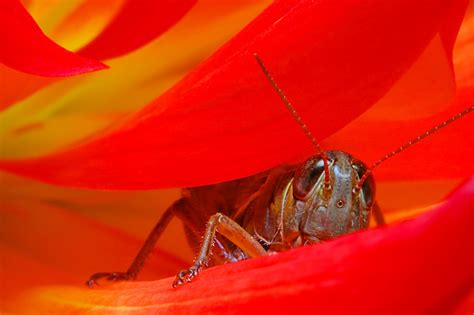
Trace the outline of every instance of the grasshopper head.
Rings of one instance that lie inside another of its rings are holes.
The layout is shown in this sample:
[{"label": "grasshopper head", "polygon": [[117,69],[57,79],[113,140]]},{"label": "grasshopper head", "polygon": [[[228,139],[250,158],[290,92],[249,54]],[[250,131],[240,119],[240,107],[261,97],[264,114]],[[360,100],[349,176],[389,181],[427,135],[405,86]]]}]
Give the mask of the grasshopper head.
[{"label": "grasshopper head", "polygon": [[319,155],[314,156],[305,161],[296,172],[293,181],[293,196],[297,204],[303,209],[303,213],[300,230],[304,234],[308,241],[324,241],[354,231],[367,228],[369,221],[369,214],[375,195],[375,186],[372,174],[367,177],[360,190],[355,189],[357,184],[367,169],[366,165],[349,154],[341,151],[327,151],[330,187],[325,187],[325,177],[323,156]]},{"label": "grasshopper head", "polygon": [[300,230],[308,242],[326,240],[353,231],[367,228],[369,215],[375,196],[375,187],[372,175],[372,170],[385,161],[464,116],[474,111],[474,106],[470,106],[385,155],[373,163],[370,168],[347,153],[340,151],[324,151],[301,118],[294,107],[275,81],[258,55],[254,55],[263,72],[293,117],[313,144],[319,154],[308,159],[295,173],[292,186],[294,203],[297,211],[296,215],[300,218]]}]

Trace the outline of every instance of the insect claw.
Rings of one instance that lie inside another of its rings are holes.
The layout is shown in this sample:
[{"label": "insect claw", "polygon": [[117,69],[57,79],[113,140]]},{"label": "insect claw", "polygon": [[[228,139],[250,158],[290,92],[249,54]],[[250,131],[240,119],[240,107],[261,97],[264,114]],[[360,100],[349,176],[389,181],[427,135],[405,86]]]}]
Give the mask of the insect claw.
[{"label": "insect claw", "polygon": [[173,282],[173,288],[175,288],[184,284],[192,280],[189,274],[190,272],[190,270],[181,270],[177,275],[174,281]]},{"label": "insect claw", "polygon": [[183,280],[181,279],[176,278],[173,282],[172,287],[175,288],[176,288],[184,284]]},{"label": "insect claw", "polygon": [[98,284],[95,280],[91,279],[87,280],[85,283],[89,288],[93,288],[95,286],[93,285],[98,285]]},{"label": "insect claw", "polygon": [[190,268],[189,269],[181,270],[177,275],[173,283],[173,288],[183,285],[186,283],[190,282],[197,276],[201,269],[203,264],[199,263],[194,265]]},{"label": "insect claw", "polygon": [[93,288],[95,284],[96,285],[100,285],[99,284],[97,280],[101,279],[105,279],[109,281],[125,281],[135,279],[133,278],[135,277],[127,272],[102,272],[94,274],[84,283],[90,288]]}]

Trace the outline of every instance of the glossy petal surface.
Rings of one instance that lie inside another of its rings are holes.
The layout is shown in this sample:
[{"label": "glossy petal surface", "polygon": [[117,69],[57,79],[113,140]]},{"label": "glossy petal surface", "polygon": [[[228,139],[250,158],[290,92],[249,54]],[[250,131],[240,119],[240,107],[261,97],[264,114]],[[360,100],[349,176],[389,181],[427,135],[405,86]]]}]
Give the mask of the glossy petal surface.
[{"label": "glossy petal surface", "polygon": [[[371,1],[367,3],[320,1],[277,1],[244,30],[192,73],[118,129],[95,141],[68,151],[32,160],[0,163],[1,168],[53,183],[76,186],[124,189],[198,185],[217,182],[247,175],[310,154],[313,150],[302,132],[288,114],[256,65],[251,53],[258,52],[311,128],[317,131],[317,137],[322,139],[341,128],[370,107],[389,90],[392,86],[412,65],[452,14],[447,14],[458,2],[438,0],[434,1],[398,1],[396,6],[389,2]],[[452,30],[443,36],[450,40],[456,35]]]},{"label": "glossy petal surface", "polygon": [[[131,53],[107,61],[111,68],[106,71],[98,71],[88,75],[70,77],[55,84],[44,86],[44,78],[13,71],[0,72],[0,80],[5,81],[6,92],[1,94],[4,100],[9,102],[20,99],[43,83],[43,88],[33,95],[12,106],[0,114],[0,136],[2,140],[0,151],[2,158],[36,157],[53,152],[94,135],[144,106],[168,89],[234,35],[265,8],[269,4],[270,0],[247,0],[229,1],[203,0],[198,3],[175,25],[163,35]],[[83,42],[94,28],[90,26],[93,14],[99,15],[101,24],[108,11],[104,12],[102,0],[88,0],[60,24],[64,33],[58,34],[52,32],[56,39],[69,45],[78,44],[74,41]],[[35,17],[42,21],[47,18],[36,12],[40,9],[34,9]],[[79,22],[83,26],[79,31],[73,32]],[[11,104],[0,104],[4,107]]]},{"label": "glossy petal surface", "polygon": [[91,42],[79,51],[79,54],[91,58],[103,60],[119,56],[130,52],[144,45],[164,32],[178,21],[196,2],[196,0],[186,0],[177,2],[172,0],[128,0],[123,6],[121,10],[100,34]]},{"label": "glossy petal surface", "polygon": [[474,200],[474,178],[471,178],[455,193],[436,209],[416,219],[385,228],[349,235],[329,243],[302,248],[275,255],[212,268],[202,273],[196,281],[178,289],[171,289],[172,278],[152,282],[126,283],[115,285],[103,290],[90,290],[71,288],[49,288],[27,295],[23,301],[34,306],[31,310],[26,309],[25,313],[41,310],[50,314],[85,312],[89,314],[110,314],[115,312],[141,314],[160,313],[225,313],[246,312],[283,314],[297,310],[317,310],[319,314],[351,313],[356,314],[451,314],[465,298],[470,291],[474,280],[474,237],[472,231]]},{"label": "glossy petal surface", "polygon": [[[124,271],[161,213],[179,195],[179,191],[112,191],[79,189],[55,186],[0,172],[0,245],[1,261],[0,312],[17,314],[60,313],[81,313],[226,312],[291,313],[303,306],[320,313],[379,313],[471,314],[474,307],[472,227],[473,180],[467,182],[460,191],[446,200],[446,195],[473,173],[473,117],[467,117],[375,169],[377,199],[390,227],[352,235],[332,243],[208,270],[194,283],[177,291],[170,290],[171,279],[106,286],[102,283],[98,290],[86,290],[81,286],[91,273],[99,271]],[[111,69],[65,79],[42,77],[17,71],[3,65],[0,69],[0,106],[23,99],[0,115],[0,155],[10,159],[48,155],[58,148],[78,149],[77,144],[92,135],[102,139],[104,127],[123,122],[123,117],[143,107],[170,87],[263,9],[271,1],[251,0],[200,0],[177,24],[157,39],[133,51],[107,61]],[[185,163],[185,183],[192,179],[200,165],[190,163],[213,151],[219,160],[229,164],[215,163],[225,178],[242,175],[242,168],[266,169],[272,159],[288,161],[314,152],[271,89],[258,91],[266,114],[261,122],[250,115],[241,120],[240,127],[230,134],[232,153],[207,146],[229,138],[229,128],[220,126],[228,122],[235,129],[235,107],[253,100],[243,77],[232,77],[235,70],[234,59],[240,60],[247,47],[270,45],[264,59],[279,81],[286,77],[284,89],[291,88],[289,95],[299,110],[302,102],[306,117],[317,112],[305,98],[318,106],[338,92],[344,97],[344,86],[324,91],[338,76],[345,85],[352,72],[352,38],[338,41],[346,54],[332,53],[332,63],[314,62],[336,70],[313,70],[304,50],[307,46],[285,47],[289,56],[281,61],[307,65],[310,73],[328,74],[329,82],[308,76],[304,82],[294,78],[307,70],[285,72],[294,66],[282,64],[271,56],[281,48],[274,42],[267,12],[239,37],[231,42],[171,92],[132,119],[136,126],[125,122],[121,128],[135,128],[149,119],[150,124],[164,112],[175,130],[185,129],[191,121],[190,141],[174,142],[175,131],[166,136],[182,156],[193,153]],[[380,35],[385,44],[406,33],[404,19],[411,23],[411,33],[431,27],[435,34],[407,67],[403,68],[386,93],[366,110],[342,107],[312,121],[310,128],[318,139],[320,124],[327,136],[322,144],[325,149],[342,149],[350,152],[369,164],[443,119],[472,104],[474,97],[474,7],[472,2],[452,54],[452,48],[466,1],[433,1],[438,9],[444,3],[439,23],[423,24],[432,18],[431,2],[423,1],[412,9],[406,0],[404,16],[389,25],[400,30]],[[96,37],[116,15],[125,0],[81,0],[21,0],[41,29],[58,44],[74,51]],[[139,278],[148,281],[171,275],[192,261],[193,255],[178,220],[173,220]],[[129,144],[117,154],[123,155],[122,164],[110,164],[109,171],[118,176],[116,166],[145,163],[145,175],[156,154],[165,149]],[[360,17],[358,24],[339,17],[351,13],[339,10],[334,25],[327,25],[327,37],[334,36],[334,46],[341,34],[361,34],[367,25],[367,9],[352,12]],[[195,120],[205,116],[202,110],[214,111],[213,100],[199,89],[214,92],[224,121],[207,119],[200,126]],[[111,178],[108,173],[98,179],[95,170],[106,170],[107,155],[99,168],[93,166],[78,172],[102,184]],[[278,1],[278,14],[294,14],[292,8],[310,1]],[[47,164],[43,174],[65,171],[56,167],[82,158],[70,153],[64,164]],[[200,96],[196,112],[179,102]],[[297,34],[293,27],[301,20],[293,18],[283,24],[290,29],[282,35]],[[362,74],[361,82],[369,82],[373,73],[387,83],[376,69]],[[316,93],[321,99],[314,100],[305,86],[313,88],[320,83],[325,86]],[[351,89],[347,92],[370,93],[382,87],[377,83],[362,90]],[[239,160],[243,147],[256,152],[252,158]],[[216,180],[214,165],[205,164],[207,173],[211,182]],[[76,185],[74,173],[62,175],[66,185]],[[133,141],[155,143],[143,138],[159,136],[137,133]],[[160,164],[158,168],[167,176],[176,170]],[[246,98],[233,104],[233,98],[240,93],[240,85]],[[251,114],[261,111],[260,103],[248,103],[253,106]],[[376,61],[386,55],[368,51]],[[397,7],[399,1],[384,1],[387,6]],[[340,117],[349,121],[333,128]],[[195,86],[193,95],[186,95],[186,88]],[[258,87],[269,88],[262,76]],[[262,153],[267,141],[273,149]],[[230,103],[231,114],[221,105]],[[47,285],[25,294],[26,289]],[[37,160],[29,172],[41,165]],[[122,182],[138,178],[133,174]],[[257,125],[245,126],[247,119]],[[340,29],[348,26],[352,28],[345,33]],[[332,19],[324,16],[322,24]],[[261,99],[266,94],[273,99]]]},{"label": "glossy petal surface", "polygon": [[0,61],[10,67],[17,70],[32,74],[43,76],[70,76],[106,68],[106,66],[97,60],[84,58],[61,47],[45,36],[33,19],[23,7],[19,0],[8,0],[1,3],[0,10],[0,28],[2,31],[2,48],[0,51]]}]

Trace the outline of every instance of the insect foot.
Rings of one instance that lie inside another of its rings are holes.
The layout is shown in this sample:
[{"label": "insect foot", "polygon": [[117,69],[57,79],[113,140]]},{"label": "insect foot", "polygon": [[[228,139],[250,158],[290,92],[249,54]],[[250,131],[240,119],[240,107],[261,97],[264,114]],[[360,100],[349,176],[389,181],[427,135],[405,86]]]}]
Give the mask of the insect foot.
[{"label": "insect foot", "polygon": [[173,288],[183,285],[193,280],[193,278],[197,276],[201,270],[202,269],[200,264],[196,264],[194,265],[188,269],[182,270],[178,273],[173,283]]},{"label": "insect foot", "polygon": [[133,280],[134,276],[133,278],[129,273],[125,272],[100,272],[94,274],[86,281],[86,285],[90,288],[93,288],[95,284],[96,285],[98,284],[98,280],[101,279],[105,279],[109,281],[122,281]]}]

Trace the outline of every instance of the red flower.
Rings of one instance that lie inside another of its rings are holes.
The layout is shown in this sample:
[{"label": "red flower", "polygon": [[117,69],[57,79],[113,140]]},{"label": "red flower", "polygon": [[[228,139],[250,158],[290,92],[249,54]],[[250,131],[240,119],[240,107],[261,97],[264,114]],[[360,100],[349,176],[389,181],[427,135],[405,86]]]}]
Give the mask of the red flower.
[{"label": "red flower", "polygon": [[144,314],[153,313],[268,313],[285,314],[301,310],[314,310],[322,314],[350,313],[355,314],[447,314],[469,310],[473,305],[463,305],[464,300],[472,287],[474,262],[471,250],[474,244],[472,234],[474,198],[474,178],[471,178],[439,208],[414,220],[384,229],[380,229],[349,235],[321,246],[304,247],[279,254],[222,266],[207,270],[201,274],[198,280],[178,289],[171,289],[172,278],[151,282],[134,282],[117,284],[109,288],[93,290],[58,287],[39,290],[28,296],[27,304],[34,305],[34,309],[26,308],[25,313],[38,313],[58,314],[82,312],[105,314],[119,312]]},{"label": "red flower", "polygon": [[[1,114],[0,121],[8,122],[2,130],[8,137],[1,169],[55,184],[87,188],[142,189],[210,184],[249,175],[284,162],[298,161],[315,151],[283,106],[253,60],[252,53],[259,53],[314,134],[325,148],[345,150],[369,163],[464,108],[474,99],[472,57],[472,19],[466,20],[455,54],[454,68],[450,58],[466,3],[460,0],[400,1],[276,1],[235,37],[165,93],[109,131],[101,131],[83,144],[71,146],[71,141],[88,133],[83,128],[62,140],[56,135],[40,157],[13,143],[16,136],[24,143],[29,135],[51,134],[51,114],[65,109],[64,102],[89,106],[77,101],[86,94],[92,102],[107,102],[106,109],[136,97],[135,109],[160,93],[146,87],[140,70],[136,74],[123,57],[168,29],[189,9],[190,16],[201,8],[190,0],[181,7],[167,6],[168,13],[157,23],[149,7],[162,2],[143,1],[142,6],[126,1],[101,34],[77,54],[68,53],[35,30],[36,25],[15,1],[1,7],[11,24],[19,17],[30,23],[20,24],[20,36],[14,37],[7,30],[7,50],[2,56],[6,65],[26,72],[45,75],[69,75],[89,69],[80,52],[91,58],[120,57],[107,62],[112,68],[85,78],[72,78],[58,83],[0,68],[12,82],[2,100],[5,107],[43,87],[48,87]],[[447,313],[472,307],[471,302],[463,302],[473,282],[472,238],[470,231],[474,193],[472,178],[438,208],[410,222],[347,236],[326,244],[204,271],[197,281],[177,290],[170,289],[170,280],[118,284],[103,290],[60,288],[43,289],[20,300],[24,312],[113,312],[118,310],[142,313],[158,311],[234,312],[246,309],[280,313],[302,307],[323,312],[378,313],[382,312]],[[104,209],[100,193],[76,191],[80,197],[63,196],[69,192],[58,188],[38,191],[42,186],[4,175],[8,186],[19,180],[22,187],[5,187],[4,199],[6,240],[1,248],[12,257],[8,268],[16,276],[37,277],[33,283],[70,283],[100,269],[124,268],[128,261],[106,261],[116,255],[130,256],[134,249],[127,235],[96,224],[89,218],[104,215],[89,209]],[[374,172],[380,186],[378,198],[390,221],[413,216],[425,210],[473,173],[472,150],[473,118],[468,116],[384,164]],[[39,229],[27,232],[26,240],[41,235],[55,243],[54,253],[46,244],[38,245],[38,262],[18,254],[29,253],[18,229],[21,224]],[[56,251],[70,251],[70,246],[76,247],[73,261],[89,261],[76,266],[45,268],[40,263],[58,256]],[[98,78],[116,75],[129,80],[125,88],[91,96],[90,90],[103,91],[107,86],[97,87]],[[124,210],[104,216],[117,219],[116,226],[135,215],[132,210],[144,207],[146,200],[120,206]],[[99,249],[85,244],[84,235],[93,231],[109,237],[111,247]],[[158,266],[164,275],[170,275],[183,264],[162,252]],[[52,97],[56,105],[21,118],[23,112]],[[130,191],[110,195],[114,206],[136,194]],[[38,53],[24,48],[32,37],[39,39]],[[92,126],[96,130],[121,116],[116,114]],[[42,209],[40,223],[35,221],[27,208]],[[30,282],[10,276],[6,278],[9,286],[18,281],[28,287]],[[251,0],[235,6],[258,12]],[[57,236],[73,232],[78,236],[58,243]],[[90,121],[87,116],[75,116],[73,125]],[[19,82],[34,82],[17,94]],[[133,24],[131,36],[117,36]],[[22,190],[34,201],[19,201]],[[192,21],[212,25],[197,14]],[[458,76],[458,89],[453,85],[453,68]],[[148,54],[159,60],[160,49]],[[53,152],[65,142],[69,147]],[[86,275],[70,276],[73,270]],[[88,214],[78,216],[77,209]],[[165,271],[163,261],[170,262]]]}]

